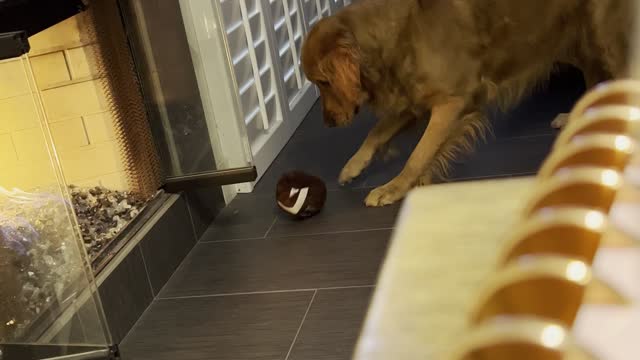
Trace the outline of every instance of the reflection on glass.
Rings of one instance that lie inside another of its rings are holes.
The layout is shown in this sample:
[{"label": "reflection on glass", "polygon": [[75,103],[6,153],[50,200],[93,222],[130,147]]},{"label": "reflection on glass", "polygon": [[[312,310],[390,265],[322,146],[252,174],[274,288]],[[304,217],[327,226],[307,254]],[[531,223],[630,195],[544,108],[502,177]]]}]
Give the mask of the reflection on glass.
[{"label": "reflection on glass", "polygon": [[[135,60],[141,81],[150,122],[165,174],[169,177],[177,177],[250,166],[251,160],[237,154],[243,151],[243,144],[229,144],[224,135],[228,128],[238,127],[230,112],[217,112],[213,109],[221,106],[223,99],[215,98],[211,93],[212,86],[218,88],[223,85],[213,83],[202,73],[196,70],[202,66],[199,56],[203,50],[187,29],[194,25],[182,19],[185,15],[179,1],[145,0],[128,0],[123,2],[124,19],[128,26]],[[233,91],[225,88],[223,92]]]},{"label": "reflection on glass", "polygon": [[[109,337],[105,329],[99,300],[94,296],[96,292],[88,260],[73,213],[72,202],[62,177],[57,155],[53,149],[49,126],[42,110],[39,93],[35,88],[29,61],[25,57],[0,62],[0,66],[8,64],[21,72],[13,75],[13,89],[17,89],[18,93],[0,100],[6,104],[16,98],[25,99],[20,105],[0,114],[0,145],[4,148],[0,165],[0,351],[11,353],[6,344],[92,345],[92,350],[97,346],[106,349]],[[73,350],[65,350],[57,355],[82,352],[82,346]],[[25,114],[32,116],[33,123],[26,122],[21,118]],[[81,309],[82,321],[72,321],[81,317],[75,313]],[[73,334],[64,327],[77,329]]]}]

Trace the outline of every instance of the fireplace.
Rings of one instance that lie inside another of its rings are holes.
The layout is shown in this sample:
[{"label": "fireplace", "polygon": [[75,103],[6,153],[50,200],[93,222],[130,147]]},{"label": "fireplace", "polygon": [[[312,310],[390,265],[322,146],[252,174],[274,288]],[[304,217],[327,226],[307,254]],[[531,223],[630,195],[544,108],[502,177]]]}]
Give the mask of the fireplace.
[{"label": "fireplace", "polygon": [[[112,342],[107,332],[100,332],[100,323],[104,321],[99,299],[95,291],[94,279],[124,246],[137,220],[159,196],[161,181],[160,161],[147,119],[127,43],[116,6],[107,7],[105,1],[100,16],[86,11],[70,17],[29,37],[29,52],[23,56],[6,59],[0,63],[0,152],[0,276],[3,290],[0,296],[0,344],[47,343],[66,346],[64,339],[46,341],[40,338],[65,314],[83,308],[85,321],[99,326],[84,338],[94,347],[107,346]],[[4,349],[4,360],[16,349]],[[111,52],[123,51],[114,56]]]},{"label": "fireplace", "polygon": [[[66,16],[59,10],[47,26],[23,25],[34,34],[20,31],[21,21],[4,22],[18,28],[0,29],[0,124],[0,313],[0,359],[36,359],[78,355],[87,359],[117,357],[117,344],[195,243],[225,201],[221,185],[250,181],[257,175],[248,157],[233,161],[215,155],[217,135],[208,116],[178,3],[162,1],[112,0],[91,1],[68,0]],[[31,0],[14,3],[27,8]],[[47,18],[42,8],[38,19]]]}]

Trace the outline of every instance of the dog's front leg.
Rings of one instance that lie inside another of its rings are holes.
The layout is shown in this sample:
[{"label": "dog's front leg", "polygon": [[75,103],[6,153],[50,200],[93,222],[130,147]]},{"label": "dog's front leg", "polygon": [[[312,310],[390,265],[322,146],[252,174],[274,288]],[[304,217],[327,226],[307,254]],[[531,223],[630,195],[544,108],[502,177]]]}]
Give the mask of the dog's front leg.
[{"label": "dog's front leg", "polygon": [[462,99],[456,98],[441,105],[435,106],[432,109],[430,121],[421,139],[409,158],[404,168],[400,174],[388,183],[371,191],[365,201],[366,205],[375,207],[389,205],[403,198],[410,189],[415,185],[426,170],[439,148],[447,138],[452,128],[464,107],[465,103]]},{"label": "dog's front leg", "polygon": [[370,163],[378,149],[392,139],[413,117],[412,115],[402,115],[397,118],[383,118],[377,122],[373,128],[368,134],[362,145],[346,164],[342,170],[339,177],[339,182],[343,185],[350,182],[362,173],[362,172]]}]

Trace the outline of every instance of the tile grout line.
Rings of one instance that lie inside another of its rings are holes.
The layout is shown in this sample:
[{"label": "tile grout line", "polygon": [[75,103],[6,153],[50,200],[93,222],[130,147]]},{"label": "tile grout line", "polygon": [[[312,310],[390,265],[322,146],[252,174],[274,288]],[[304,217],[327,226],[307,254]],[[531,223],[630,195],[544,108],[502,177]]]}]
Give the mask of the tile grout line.
[{"label": "tile grout line", "polygon": [[[466,182],[478,180],[498,180],[505,179],[513,177],[517,177],[534,175],[538,172],[537,171],[528,171],[498,174],[487,175],[471,176],[449,179],[443,182],[435,183],[424,186],[442,185],[453,184],[462,182]],[[363,190],[372,189],[376,187],[367,185],[362,187],[355,188],[353,189]]]},{"label": "tile grout line", "polygon": [[125,341],[129,335],[135,331],[139,323],[141,323],[146,314],[150,311],[151,311],[152,306],[155,301],[155,297],[148,305],[138,318],[125,334],[123,335],[121,340],[118,346],[121,346]]},{"label": "tile grout line", "polygon": [[152,303],[157,301],[162,291],[178,273],[185,265],[186,262],[188,258],[196,249],[199,245],[198,241],[194,245],[179,264],[171,275],[167,280],[163,286],[159,289],[158,294],[158,295],[153,297]]},{"label": "tile grout line", "polygon": [[343,286],[329,287],[311,288],[289,289],[280,290],[262,291],[247,292],[225,293],[216,294],[198,295],[179,296],[169,297],[159,297],[154,301],[176,300],[180,300],[204,298],[222,297],[233,296],[256,295],[278,294],[285,293],[293,293],[302,292],[319,291],[342,290],[371,288],[375,288],[377,285],[356,285],[352,286]]},{"label": "tile grout line", "polygon": [[200,240],[197,234],[197,233],[193,216],[190,203],[188,197],[186,193],[182,193],[182,196],[184,196],[185,203],[191,226],[193,234],[193,236],[195,239],[195,244],[197,244]]},{"label": "tile grout line", "polygon": [[263,237],[259,237],[239,238],[234,239],[218,240],[204,240],[199,242],[199,244],[221,243],[232,242],[250,241],[255,240],[265,240],[265,239],[264,235]]},{"label": "tile grout line", "polygon": [[442,184],[449,184],[453,183],[466,182],[478,180],[498,180],[505,179],[513,177],[517,177],[531,175],[535,175],[538,171],[532,172],[526,171],[528,172],[517,172],[504,174],[494,175],[473,176],[457,178],[444,183]]},{"label": "tile grout line", "polygon": [[[479,180],[487,180],[496,179],[496,180],[514,177],[531,175],[535,175],[538,171],[531,172],[532,171],[518,172],[502,174],[471,176],[449,179],[443,182],[435,183],[427,185],[421,187],[428,186],[452,184],[461,182],[465,182]],[[366,184],[358,187],[350,188],[353,190],[371,190],[376,188],[380,186]]]},{"label": "tile grout line", "polygon": [[155,291],[151,282],[148,267],[146,263],[145,257],[141,247],[140,248],[140,244],[137,244],[136,247],[140,253],[143,264],[145,271],[147,280],[150,287],[150,289],[152,297],[152,302],[154,298],[155,300],[156,295]]},{"label": "tile grout line", "polygon": [[[134,323],[122,337],[119,345],[125,342],[125,341],[130,334],[135,331],[135,330],[138,325],[149,311],[151,310],[152,306],[156,300],[157,295],[154,290],[151,282],[146,263],[142,249],[138,243],[137,246],[139,248],[147,276],[151,292],[152,298],[144,310],[139,316]],[[162,287],[158,293],[159,294],[162,289]]]},{"label": "tile grout line", "polygon": [[314,302],[316,296],[318,292],[318,289],[316,289],[313,294],[310,301],[305,313],[302,319],[299,327],[293,339],[287,354],[284,360],[288,360],[294,348],[296,342],[302,330],[305,321],[307,317]]},{"label": "tile grout line", "polygon": [[268,235],[269,234],[276,223],[278,218],[276,215],[275,217],[269,228],[267,230],[262,238],[262,239],[266,239]]},{"label": "tile grout line", "polygon": [[349,230],[341,231],[310,233],[293,234],[287,235],[281,235],[277,238],[285,238],[301,236],[315,236],[324,235],[347,234],[356,233],[371,232],[391,230],[395,228],[392,226],[390,227],[377,228],[363,229]]},{"label": "tile grout line", "polygon": [[[354,230],[350,230],[329,232],[307,233],[296,234],[284,235],[280,235],[276,238],[286,238],[300,236],[308,236],[329,235],[354,233],[369,232],[391,230],[395,227],[384,227],[382,228],[360,229]],[[267,237],[260,238],[251,238],[239,239],[219,240],[201,241],[200,244],[211,244],[218,243],[235,242],[257,240],[263,240]]]}]

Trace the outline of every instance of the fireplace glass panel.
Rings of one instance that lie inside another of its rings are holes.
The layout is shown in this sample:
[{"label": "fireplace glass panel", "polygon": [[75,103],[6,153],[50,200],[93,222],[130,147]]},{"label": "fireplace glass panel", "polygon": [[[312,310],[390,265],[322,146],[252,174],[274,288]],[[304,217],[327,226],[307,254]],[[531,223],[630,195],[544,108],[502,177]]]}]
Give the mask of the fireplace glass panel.
[{"label": "fireplace glass panel", "polygon": [[106,328],[85,244],[82,239],[74,212],[73,190],[68,187],[62,175],[61,154],[55,151],[53,144],[56,125],[48,121],[41,99],[42,92],[37,88],[32,72],[38,65],[32,64],[26,56],[0,61],[0,359],[32,359],[88,353],[107,354],[110,337]]}]

